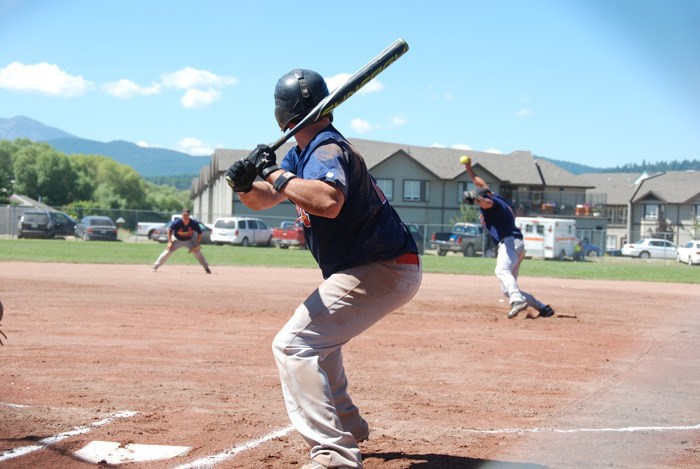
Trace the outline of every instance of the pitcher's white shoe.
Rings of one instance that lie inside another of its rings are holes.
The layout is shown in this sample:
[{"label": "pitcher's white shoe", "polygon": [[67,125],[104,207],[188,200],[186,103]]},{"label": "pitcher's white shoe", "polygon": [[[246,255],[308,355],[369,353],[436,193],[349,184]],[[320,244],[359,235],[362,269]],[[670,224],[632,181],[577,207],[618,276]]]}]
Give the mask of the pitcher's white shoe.
[{"label": "pitcher's white shoe", "polygon": [[517,301],[511,304],[511,308],[507,316],[509,318],[514,318],[520,312],[527,308],[527,303],[524,301]]}]

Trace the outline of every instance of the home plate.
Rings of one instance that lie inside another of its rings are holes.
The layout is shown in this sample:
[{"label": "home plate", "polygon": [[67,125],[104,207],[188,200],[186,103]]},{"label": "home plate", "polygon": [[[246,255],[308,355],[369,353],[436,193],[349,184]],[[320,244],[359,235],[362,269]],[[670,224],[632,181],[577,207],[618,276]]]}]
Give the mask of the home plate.
[{"label": "home plate", "polygon": [[133,444],[128,444],[124,446],[117,442],[97,441],[92,441],[83,448],[74,453],[78,458],[88,462],[114,464],[160,460],[171,458],[185,454],[192,447],[184,446],[176,446]]}]

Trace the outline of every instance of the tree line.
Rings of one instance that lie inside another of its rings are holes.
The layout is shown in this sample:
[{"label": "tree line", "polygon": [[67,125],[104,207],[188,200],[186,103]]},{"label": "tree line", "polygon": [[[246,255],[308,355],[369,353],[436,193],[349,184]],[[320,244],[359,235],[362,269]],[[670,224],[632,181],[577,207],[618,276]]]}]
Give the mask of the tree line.
[{"label": "tree line", "polygon": [[599,172],[627,172],[640,173],[645,171],[649,173],[657,173],[671,171],[690,171],[688,170],[700,171],[700,160],[693,160],[685,159],[683,160],[675,160],[664,162],[650,163],[643,159],[641,163],[630,163],[612,168],[603,169]]},{"label": "tree line", "polygon": [[192,205],[188,190],[178,190],[172,186],[160,185],[147,181],[131,167],[119,163],[108,157],[97,155],[67,155],[58,151],[46,143],[33,142],[27,139],[17,139],[13,141],[0,140],[0,203],[8,203],[11,194],[22,194],[48,205],[72,208],[97,208],[175,212]]}]

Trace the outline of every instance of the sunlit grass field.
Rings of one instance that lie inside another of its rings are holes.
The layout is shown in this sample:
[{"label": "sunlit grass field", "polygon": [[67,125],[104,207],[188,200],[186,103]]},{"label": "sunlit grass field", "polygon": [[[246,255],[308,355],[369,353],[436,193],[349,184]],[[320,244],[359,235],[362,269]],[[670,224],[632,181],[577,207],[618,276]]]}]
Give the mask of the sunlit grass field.
[{"label": "sunlit grass field", "polygon": [[[15,261],[63,263],[89,263],[142,264],[149,267],[164,249],[166,244],[153,242],[145,238],[132,242],[79,241],[71,237],[66,239],[0,239],[0,262]],[[631,280],[655,282],[666,282],[700,284],[700,266],[691,267],[673,260],[648,260],[614,257],[604,257],[583,262],[534,259],[526,259],[521,267],[520,276],[590,279]],[[204,245],[202,251],[212,267],[221,266],[252,266],[318,268],[309,251],[297,249],[282,249],[271,247],[247,247]],[[458,255],[441,257],[434,255],[423,255],[424,272],[478,275],[494,275],[495,258],[466,258]],[[171,257],[167,264],[197,265],[196,259],[184,250],[179,250]]]}]

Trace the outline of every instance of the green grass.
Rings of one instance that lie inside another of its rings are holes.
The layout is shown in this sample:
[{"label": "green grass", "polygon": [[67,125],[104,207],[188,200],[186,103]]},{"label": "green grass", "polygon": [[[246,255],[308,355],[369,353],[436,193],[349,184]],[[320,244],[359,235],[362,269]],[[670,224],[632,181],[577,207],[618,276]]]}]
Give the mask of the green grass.
[{"label": "green grass", "polygon": [[[0,262],[15,261],[67,263],[98,263],[151,265],[166,246],[143,239],[138,242],[125,242],[77,241],[69,238],[51,240],[29,239],[0,239]],[[532,259],[526,259],[521,268],[520,276],[583,279],[635,280],[652,282],[700,283],[700,267],[690,267],[672,260],[653,260],[645,261],[638,259],[606,257],[586,262],[580,262]],[[203,252],[211,266],[253,266],[317,268],[316,262],[307,250],[272,248],[204,245]],[[423,257],[424,272],[478,275],[493,275],[496,261],[492,258],[465,258],[461,256],[444,256],[427,255]],[[171,257],[167,264],[197,265],[196,259],[181,249]]]}]

